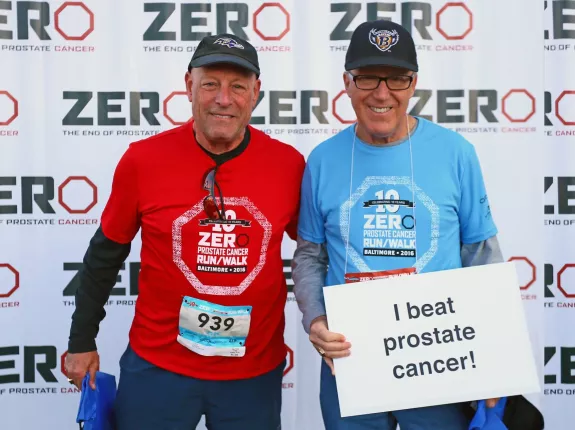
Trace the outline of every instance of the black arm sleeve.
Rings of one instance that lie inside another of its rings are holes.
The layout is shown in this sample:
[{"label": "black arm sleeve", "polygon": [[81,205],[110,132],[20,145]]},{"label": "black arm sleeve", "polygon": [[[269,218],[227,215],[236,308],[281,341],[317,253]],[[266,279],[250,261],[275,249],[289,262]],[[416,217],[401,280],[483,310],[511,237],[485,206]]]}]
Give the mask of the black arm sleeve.
[{"label": "black arm sleeve", "polygon": [[120,244],[107,238],[99,227],[90,242],[83,260],[83,265],[79,273],[79,287],[75,296],[75,309],[72,318],[68,347],[68,353],[78,353],[96,350],[96,339],[99,329],[99,325],[106,315],[104,307],[116,282],[118,274],[122,265],[130,253],[131,244]]}]

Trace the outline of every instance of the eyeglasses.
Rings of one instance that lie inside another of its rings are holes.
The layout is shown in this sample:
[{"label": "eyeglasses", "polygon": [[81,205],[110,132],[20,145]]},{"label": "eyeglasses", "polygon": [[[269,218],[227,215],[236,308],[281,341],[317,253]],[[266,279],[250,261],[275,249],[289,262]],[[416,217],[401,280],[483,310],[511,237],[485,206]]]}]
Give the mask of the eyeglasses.
[{"label": "eyeglasses", "polygon": [[[211,220],[217,220],[215,219],[225,220],[225,214],[224,199],[219,186],[215,178],[216,177],[217,167],[209,170],[204,177],[203,182],[203,189],[209,193],[205,198],[203,202],[204,210],[207,216]],[[214,190],[217,189],[219,195],[219,199],[221,206],[221,210],[217,202],[217,198]]]},{"label": "eyeglasses", "polygon": [[411,85],[414,77],[407,75],[398,75],[386,77],[382,77],[366,75],[354,75],[349,73],[358,89],[367,90],[373,90],[378,88],[381,81],[384,81],[389,90],[407,90]]}]

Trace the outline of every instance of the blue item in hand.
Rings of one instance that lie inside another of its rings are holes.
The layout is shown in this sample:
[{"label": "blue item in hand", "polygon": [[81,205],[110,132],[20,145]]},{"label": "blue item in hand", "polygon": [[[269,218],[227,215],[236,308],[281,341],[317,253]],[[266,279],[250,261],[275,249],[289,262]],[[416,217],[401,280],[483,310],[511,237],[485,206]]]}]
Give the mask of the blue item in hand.
[{"label": "blue item in hand", "polygon": [[507,426],[503,423],[503,419],[507,398],[503,396],[493,408],[487,408],[485,400],[478,401],[477,410],[469,426],[469,430],[508,430]]},{"label": "blue item in hand", "polygon": [[96,386],[95,390],[90,387],[90,377],[89,372],[84,378],[82,384],[82,389],[79,408],[76,420],[76,422],[80,424],[80,428],[84,430],[115,430],[114,409],[114,403],[116,395],[116,376],[97,371],[95,381]]}]

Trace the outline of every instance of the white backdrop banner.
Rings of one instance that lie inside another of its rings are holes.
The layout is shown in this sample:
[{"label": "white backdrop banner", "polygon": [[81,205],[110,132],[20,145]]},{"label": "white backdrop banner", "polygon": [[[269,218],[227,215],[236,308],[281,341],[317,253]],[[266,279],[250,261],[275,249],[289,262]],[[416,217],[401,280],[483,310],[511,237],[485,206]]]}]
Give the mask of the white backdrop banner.
[{"label": "white backdrop banner", "polygon": [[[262,72],[262,95],[251,124],[309,154],[318,143],[354,122],[354,114],[343,88],[342,75],[346,48],[354,28],[362,22],[380,17],[400,22],[414,34],[420,59],[419,83],[409,111],[460,132],[476,146],[481,161],[505,258],[517,262],[531,341],[536,352],[543,394],[529,398],[543,409],[548,430],[567,430],[575,420],[575,331],[569,329],[575,321],[575,147],[575,1],[508,0],[426,1],[363,1],[311,0],[167,2],[135,0],[32,1],[0,0],[0,427],[15,430],[36,428],[39,418],[45,428],[64,430],[77,428],[74,422],[80,394],[68,384],[62,370],[80,263],[109,194],[114,167],[130,142],[151,136],[189,120],[192,111],[185,96],[184,75],[193,52],[203,35],[226,31],[249,39],[259,51]],[[283,429],[320,430],[324,428],[319,407],[319,359],[301,326],[301,317],[291,291],[287,302],[285,341],[290,350],[284,378]],[[98,339],[102,370],[119,375],[118,361],[125,347],[137,297],[140,246],[138,237],[113,289]],[[296,244],[286,238],[283,248],[285,271],[291,289],[290,262]]]}]

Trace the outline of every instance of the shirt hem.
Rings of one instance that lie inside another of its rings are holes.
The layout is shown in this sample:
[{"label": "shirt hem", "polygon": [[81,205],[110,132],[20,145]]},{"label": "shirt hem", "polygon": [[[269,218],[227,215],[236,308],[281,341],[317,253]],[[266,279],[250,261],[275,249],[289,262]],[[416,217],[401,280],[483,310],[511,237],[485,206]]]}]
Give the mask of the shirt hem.
[{"label": "shirt hem", "polygon": [[[156,359],[156,354],[149,354],[150,350],[146,348],[142,348],[131,341],[130,346],[137,355],[157,367],[170,372],[188,377],[204,380],[221,381],[228,381],[254,378],[266,374],[278,367],[286,357],[288,351],[278,359],[269,361],[270,365],[263,367],[258,367],[258,369],[244,372],[239,372],[232,374],[226,373],[222,374],[221,368],[216,367],[215,372],[198,372],[193,370],[184,371],[178,366],[171,365],[169,356],[161,362]],[[161,355],[161,350],[157,352]],[[239,362],[236,368],[240,366]]]},{"label": "shirt hem", "polygon": [[303,239],[309,242],[312,242],[318,244],[322,244],[325,242],[325,238],[319,238],[310,234],[306,233],[301,230],[298,229],[298,235]]},{"label": "shirt hem", "polygon": [[498,232],[497,228],[494,228],[482,234],[480,234],[462,239],[463,244],[471,244],[481,242],[490,238],[496,235]]}]

